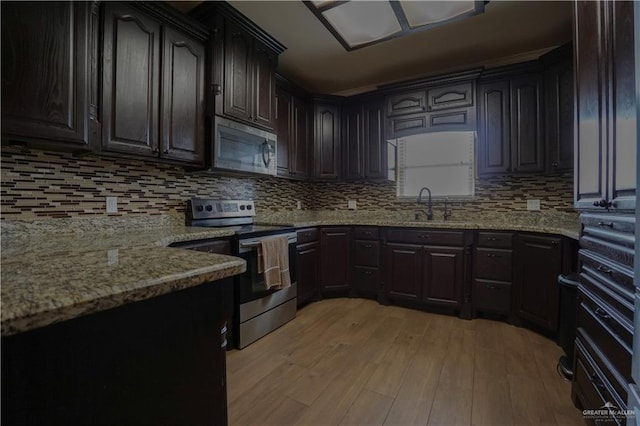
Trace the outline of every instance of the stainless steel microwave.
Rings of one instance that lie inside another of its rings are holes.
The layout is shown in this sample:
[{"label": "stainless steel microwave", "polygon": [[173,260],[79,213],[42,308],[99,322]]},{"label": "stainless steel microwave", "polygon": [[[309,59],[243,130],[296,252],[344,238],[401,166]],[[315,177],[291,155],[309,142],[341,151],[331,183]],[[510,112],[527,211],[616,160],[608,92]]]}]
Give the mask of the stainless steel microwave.
[{"label": "stainless steel microwave", "polygon": [[215,134],[213,160],[213,168],[230,171],[272,175],[277,175],[277,157],[276,153],[277,145],[277,136],[272,133],[243,124],[221,117],[215,116]]}]

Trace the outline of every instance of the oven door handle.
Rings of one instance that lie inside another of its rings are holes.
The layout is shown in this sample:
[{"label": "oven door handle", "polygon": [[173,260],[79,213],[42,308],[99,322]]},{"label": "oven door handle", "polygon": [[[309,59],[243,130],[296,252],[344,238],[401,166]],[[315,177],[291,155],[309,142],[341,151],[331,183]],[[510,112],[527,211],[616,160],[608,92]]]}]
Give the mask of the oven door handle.
[{"label": "oven door handle", "polygon": [[258,241],[254,242],[244,243],[240,243],[240,248],[254,248],[256,247],[261,243]]}]

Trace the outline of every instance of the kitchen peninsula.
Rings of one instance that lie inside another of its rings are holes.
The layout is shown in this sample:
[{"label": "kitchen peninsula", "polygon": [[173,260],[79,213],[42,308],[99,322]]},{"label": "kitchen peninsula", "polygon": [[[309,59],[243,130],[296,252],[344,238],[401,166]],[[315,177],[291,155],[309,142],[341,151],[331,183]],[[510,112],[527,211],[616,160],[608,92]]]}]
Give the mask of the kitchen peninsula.
[{"label": "kitchen peninsula", "polygon": [[[3,221],[1,289],[2,311],[3,423],[15,424],[132,424],[164,423],[219,424],[226,422],[225,359],[225,337],[232,290],[231,277],[245,271],[245,261],[234,257],[166,247],[174,242],[225,237],[230,232],[175,226],[116,231],[107,228],[88,230],[62,229],[62,222],[45,221],[25,223]],[[87,226],[87,220],[74,225]]]}]

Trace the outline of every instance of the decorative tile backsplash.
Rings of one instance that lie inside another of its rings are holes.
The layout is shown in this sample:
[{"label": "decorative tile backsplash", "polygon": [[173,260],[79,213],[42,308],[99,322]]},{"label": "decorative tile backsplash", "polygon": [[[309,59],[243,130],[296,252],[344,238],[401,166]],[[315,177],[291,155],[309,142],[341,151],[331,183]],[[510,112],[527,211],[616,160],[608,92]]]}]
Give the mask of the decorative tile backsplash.
[{"label": "decorative tile backsplash", "polygon": [[[358,210],[373,211],[396,211],[413,210],[418,207],[416,203],[398,201],[395,196],[395,185],[391,183],[306,183],[271,177],[240,177],[207,175],[200,172],[189,173],[177,166],[146,161],[104,157],[84,156],[3,146],[1,169],[1,219],[30,219],[42,217],[62,218],[67,217],[107,216],[105,205],[105,196],[118,196],[118,213],[108,216],[183,214],[186,200],[193,197],[248,198],[255,200],[257,212],[291,211],[296,209],[296,201],[300,199],[304,210],[347,210],[347,200],[356,200]],[[450,202],[453,213],[465,215],[484,212],[502,212],[525,211],[527,198],[540,199],[542,211],[573,212],[573,174],[569,172],[543,176],[495,177],[476,181],[476,195],[473,200]],[[442,201],[436,201],[433,206],[437,213],[442,207]]]}]

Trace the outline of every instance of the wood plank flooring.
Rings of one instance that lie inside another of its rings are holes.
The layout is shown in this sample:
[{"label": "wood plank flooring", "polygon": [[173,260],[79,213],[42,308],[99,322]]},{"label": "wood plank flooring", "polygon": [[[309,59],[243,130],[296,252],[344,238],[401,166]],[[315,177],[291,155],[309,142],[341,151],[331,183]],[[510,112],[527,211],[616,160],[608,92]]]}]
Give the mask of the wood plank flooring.
[{"label": "wood plank flooring", "polygon": [[554,342],[535,333],[500,322],[480,319],[470,321],[391,306],[382,306],[374,301],[359,299],[330,299],[308,305],[299,311],[296,319],[246,348],[229,352],[227,361],[229,425],[456,425],[584,425],[581,412],[573,406],[570,397],[570,383],[561,379],[556,372],[556,363],[562,351]]}]

